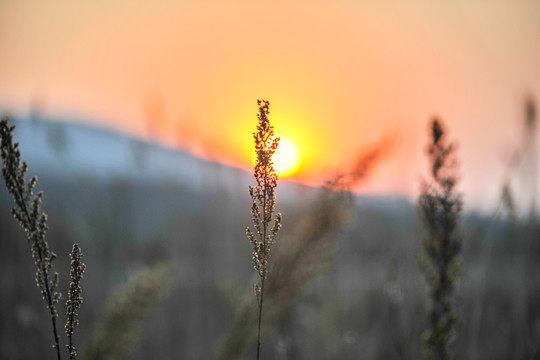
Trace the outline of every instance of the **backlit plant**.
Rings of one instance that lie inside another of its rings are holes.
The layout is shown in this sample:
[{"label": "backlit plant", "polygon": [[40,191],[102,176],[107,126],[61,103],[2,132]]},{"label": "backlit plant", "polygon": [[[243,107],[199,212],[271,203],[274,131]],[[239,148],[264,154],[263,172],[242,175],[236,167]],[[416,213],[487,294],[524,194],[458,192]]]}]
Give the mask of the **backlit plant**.
[{"label": "backlit plant", "polygon": [[261,327],[265,286],[265,282],[268,272],[268,265],[271,247],[275,242],[276,235],[281,226],[281,216],[279,212],[274,218],[275,202],[275,189],[277,185],[277,176],[274,169],[272,158],[279,144],[279,139],[274,136],[273,126],[271,125],[267,116],[269,112],[269,102],[264,100],[258,100],[259,110],[257,131],[253,133],[256,155],[254,170],[254,175],[257,185],[249,187],[249,193],[252,199],[251,213],[255,232],[251,231],[249,226],[246,231],[247,236],[253,246],[253,262],[260,279],[260,284],[255,284],[254,289],[258,304],[257,356],[258,360],[260,356],[260,347]]}]

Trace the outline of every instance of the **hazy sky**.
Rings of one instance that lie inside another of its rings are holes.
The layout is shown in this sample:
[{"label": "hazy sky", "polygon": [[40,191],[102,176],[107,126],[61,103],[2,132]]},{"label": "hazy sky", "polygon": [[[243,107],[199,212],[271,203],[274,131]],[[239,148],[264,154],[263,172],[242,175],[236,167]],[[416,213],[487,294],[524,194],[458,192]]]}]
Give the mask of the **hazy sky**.
[{"label": "hazy sky", "polygon": [[[40,104],[47,116],[72,115],[91,118],[105,126],[147,137],[149,132],[170,144],[180,144],[198,154],[243,167],[249,166],[249,150],[256,119],[258,98],[268,99],[277,134],[287,137],[298,145],[304,159],[298,178],[318,180],[350,164],[360,150],[385,137],[394,139],[393,151],[365,185],[363,191],[396,192],[413,195],[418,192],[420,176],[426,173],[425,150],[428,120],[437,113],[459,144],[463,190],[468,201],[487,210],[498,194],[505,164],[512,151],[519,146],[523,131],[524,98],[528,95],[540,100],[540,2],[536,1],[242,1],[137,1],[105,0],[83,1],[61,0],[52,1],[4,0],[0,2],[0,111],[28,111],[31,104]],[[530,193],[525,181],[515,181],[515,190],[523,194]]]}]

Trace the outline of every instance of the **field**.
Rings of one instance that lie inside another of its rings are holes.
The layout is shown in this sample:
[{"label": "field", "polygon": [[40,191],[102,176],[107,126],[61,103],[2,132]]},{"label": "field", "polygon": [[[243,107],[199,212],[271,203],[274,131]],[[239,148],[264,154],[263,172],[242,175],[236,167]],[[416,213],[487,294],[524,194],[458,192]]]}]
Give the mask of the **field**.
[{"label": "field", "polygon": [[[29,163],[29,175],[38,174],[37,188],[44,191],[43,210],[49,215],[47,239],[51,248],[58,256],[53,268],[60,273],[60,292],[67,294],[70,249],[75,241],[81,245],[87,267],[82,283],[84,301],[79,311],[80,325],[73,336],[82,359],[106,358],[128,343],[126,354],[116,358],[135,359],[223,359],[254,358],[256,323],[250,314],[257,308],[253,293],[254,274],[250,246],[244,231],[250,223],[248,185],[253,183],[251,174],[216,163],[185,157],[185,177],[160,177],[149,167],[168,152],[158,145],[133,143],[133,164],[139,163],[139,177],[120,172],[114,176],[101,176],[98,169],[84,173],[70,170],[75,162],[69,141],[74,129],[67,124],[61,131],[56,124],[19,122],[25,133],[19,133],[22,155]],[[313,188],[280,180],[277,192],[277,210],[283,214],[283,227],[278,236],[276,254],[297,254],[281,265],[294,271],[284,274],[264,323],[262,354],[263,359],[422,359],[421,335],[426,326],[429,303],[428,289],[418,263],[423,230],[415,202],[403,197],[358,195],[339,188]],[[463,272],[454,294],[458,320],[450,348],[456,359],[532,359],[540,357],[540,227],[535,216],[513,218],[505,211],[481,214],[468,211],[466,198],[460,229],[463,239]],[[53,358],[50,319],[34,283],[35,270],[26,236],[11,215],[12,200],[4,187],[0,191],[0,254],[1,316],[0,358],[5,359]],[[92,333],[109,298],[122,291],[129,282],[139,281],[139,287],[131,288],[132,294],[115,305],[128,308],[137,295],[148,309],[116,316],[126,322],[126,328],[98,341]],[[140,162],[141,149],[155,162]],[[59,311],[59,324],[66,322],[63,305]],[[124,138],[111,134],[111,143],[128,141]],[[69,139],[62,146],[53,146],[58,139]],[[321,219],[331,219],[330,225],[322,226]],[[55,171],[51,163],[62,164]],[[139,274],[146,270],[146,282]],[[27,140],[32,132],[34,141]]]}]

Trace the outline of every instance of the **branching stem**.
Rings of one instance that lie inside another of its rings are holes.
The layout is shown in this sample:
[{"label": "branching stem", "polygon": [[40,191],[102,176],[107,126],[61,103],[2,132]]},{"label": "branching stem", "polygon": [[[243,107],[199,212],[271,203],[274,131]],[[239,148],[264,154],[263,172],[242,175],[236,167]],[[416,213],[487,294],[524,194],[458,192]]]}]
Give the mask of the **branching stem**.
[{"label": "branching stem", "polygon": [[[252,199],[251,213],[255,229],[253,233],[248,227],[246,234],[253,246],[253,260],[255,269],[258,273],[260,280],[260,287],[255,283],[255,292],[258,302],[257,349],[257,360],[260,359],[261,334],[264,299],[265,281],[268,274],[268,263],[270,256],[270,248],[275,241],[275,237],[281,225],[281,213],[273,219],[275,204],[275,189],[277,185],[277,176],[273,166],[272,157],[276,150],[280,139],[274,137],[273,128],[267,117],[269,102],[258,100],[259,110],[257,131],[254,133],[255,149],[257,156],[254,172],[257,185],[248,189]],[[269,227],[273,220],[273,227]]]},{"label": "branching stem", "polygon": [[[41,247],[37,247],[38,251],[39,262],[44,278],[46,297],[47,302],[52,321],[52,326],[54,339],[55,343],[54,347],[56,350],[58,360],[61,360],[61,355],[59,343],[59,337],[56,324],[56,313],[51,293],[49,282],[49,272],[45,265],[44,258],[43,260],[44,255],[42,251]],[[23,202],[19,205],[27,223],[29,226],[32,233],[33,233],[37,230],[33,222],[32,222],[25,202]],[[21,199],[25,199],[24,198],[21,192],[22,184],[17,184],[16,190]]]}]

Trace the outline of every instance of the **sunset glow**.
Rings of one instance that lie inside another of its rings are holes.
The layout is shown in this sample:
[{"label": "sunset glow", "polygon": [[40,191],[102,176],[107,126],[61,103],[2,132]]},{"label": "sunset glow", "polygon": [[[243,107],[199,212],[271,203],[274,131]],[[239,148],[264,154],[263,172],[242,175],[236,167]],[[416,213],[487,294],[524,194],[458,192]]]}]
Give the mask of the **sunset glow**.
[{"label": "sunset glow", "polygon": [[76,2],[65,0],[43,3],[22,0],[1,2],[0,17],[0,105],[5,112],[23,112],[38,105],[45,119],[87,119],[94,124],[190,151],[196,155],[249,170],[251,134],[255,122],[254,103],[260,97],[272,102],[270,118],[276,127],[276,136],[291,138],[301,153],[302,165],[282,172],[281,176],[295,175],[295,180],[318,185],[354,162],[354,154],[388,135],[398,134],[399,148],[361,185],[368,192],[396,192],[410,195],[418,191],[418,176],[425,168],[422,160],[427,120],[436,114],[446,121],[462,150],[463,190],[478,201],[497,190],[496,181],[489,186],[476,174],[480,168],[498,179],[504,167],[501,158],[519,139],[524,95],[540,96],[540,45],[538,41],[540,5],[536,2],[458,2],[400,1],[361,2],[349,1],[286,2],[200,1]]},{"label": "sunset glow", "polygon": [[301,164],[301,159],[300,154],[295,144],[285,137],[281,137],[277,150],[273,157],[275,171],[279,177],[285,177],[290,176],[297,172]]}]

